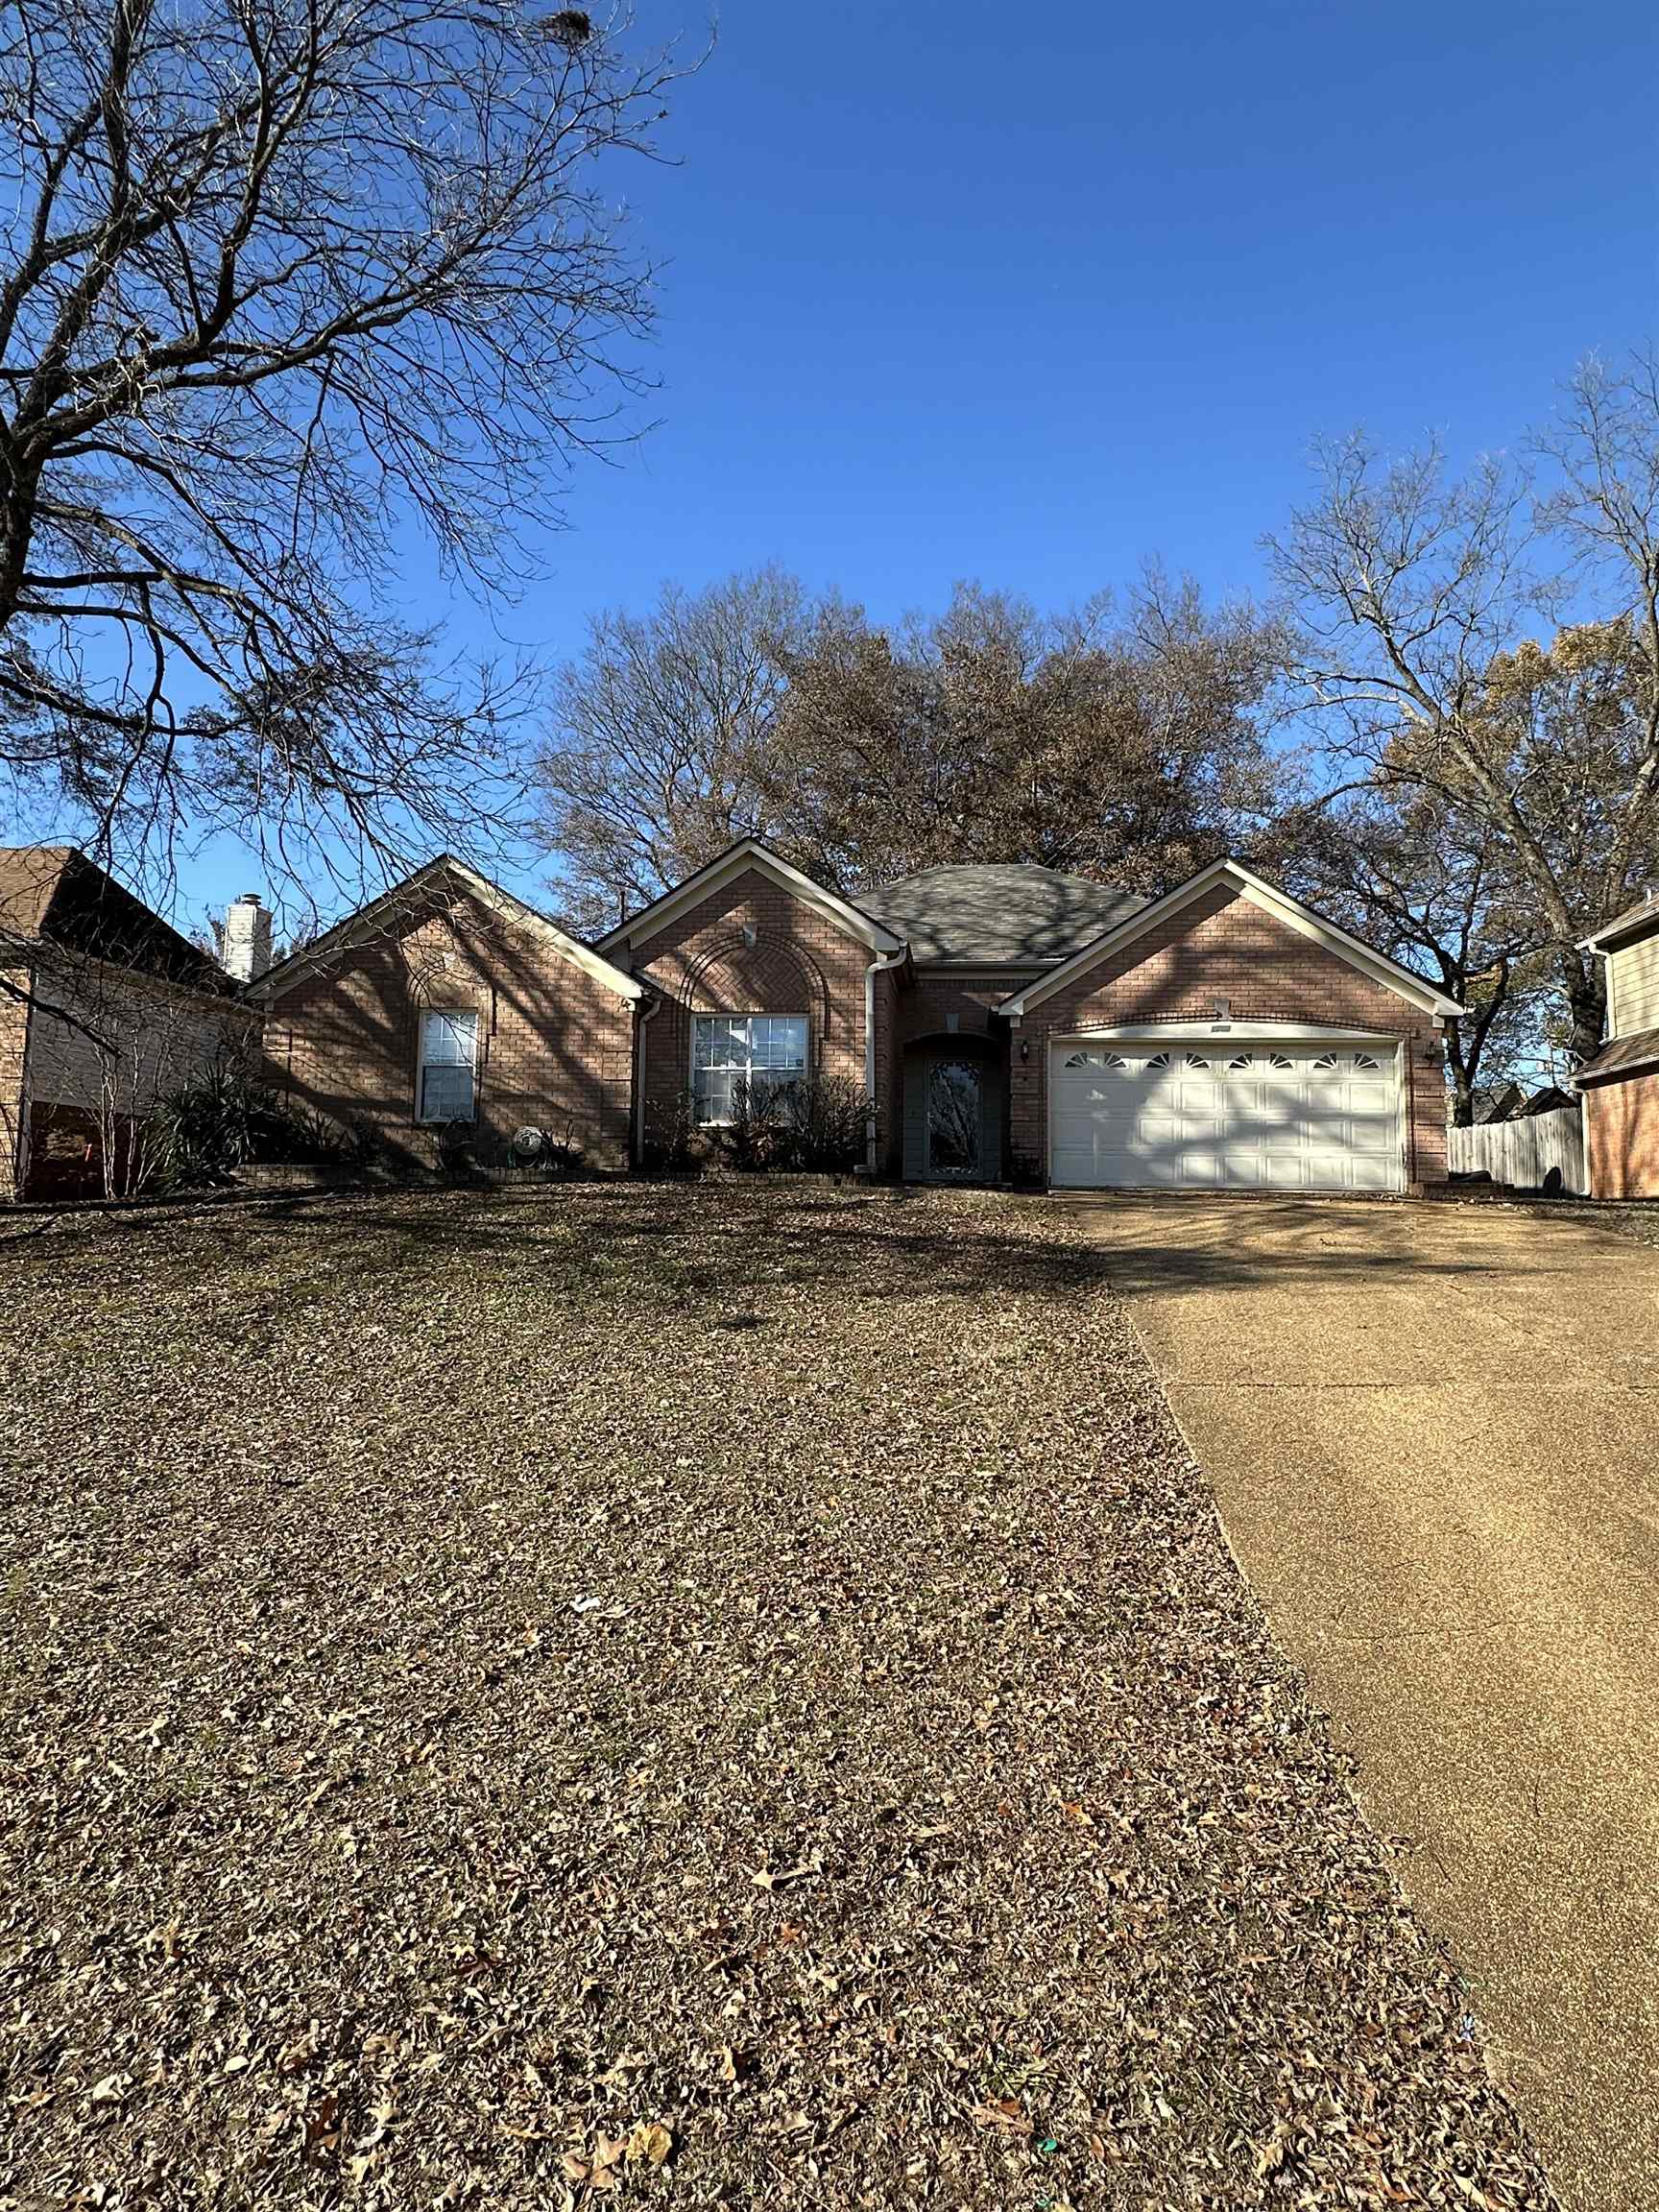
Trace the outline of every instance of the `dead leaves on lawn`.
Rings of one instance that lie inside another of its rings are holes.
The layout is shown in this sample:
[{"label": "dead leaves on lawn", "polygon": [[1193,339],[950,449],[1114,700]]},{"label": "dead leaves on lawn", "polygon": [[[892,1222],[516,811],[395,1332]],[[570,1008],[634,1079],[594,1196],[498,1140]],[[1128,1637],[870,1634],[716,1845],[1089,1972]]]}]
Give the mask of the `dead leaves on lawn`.
[{"label": "dead leaves on lawn", "polygon": [[636,1186],[498,1197],[425,1195],[72,1229],[9,1255],[0,1306],[13,1362],[0,1462],[0,2202],[145,2212],[540,2212],[650,2197],[691,2206],[1020,2208],[1446,2206],[1536,2212],[1549,2201],[1533,2154],[1489,2078],[1463,1989],[1404,1908],[1302,1688],[1269,1642],[1132,1338],[1062,1215],[991,1196]]}]

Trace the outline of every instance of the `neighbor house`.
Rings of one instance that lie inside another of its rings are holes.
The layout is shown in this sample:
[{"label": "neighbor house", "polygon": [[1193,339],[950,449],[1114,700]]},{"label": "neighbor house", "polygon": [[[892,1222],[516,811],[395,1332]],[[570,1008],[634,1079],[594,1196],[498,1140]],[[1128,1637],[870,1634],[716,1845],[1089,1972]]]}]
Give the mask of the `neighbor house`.
[{"label": "neighbor house", "polygon": [[182,1086],[228,1053],[245,1053],[254,1022],[231,976],[84,854],[67,846],[0,849],[0,1197],[77,1197],[124,1191],[144,1179],[144,1136],[156,1099]]},{"label": "neighbor house", "polygon": [[684,1124],[709,1133],[728,1116],[735,1086],[838,1077],[869,1097],[867,1171],[909,1180],[1121,1188],[1401,1192],[1445,1181],[1444,1026],[1460,1009],[1436,988],[1228,858],[1153,902],[1035,866],[935,868],[849,899],[746,839],[589,945],[453,858],[439,859],[273,970],[253,989],[263,1008],[266,1077],[296,1101],[373,1130],[393,1148],[422,1157],[458,1131],[485,1164],[507,1161],[522,1129],[569,1135],[592,1166],[616,1170],[647,1159]]},{"label": "neighbor house", "polygon": [[1574,1079],[1583,1103],[1591,1193],[1601,1198],[1659,1197],[1659,890],[1599,926],[1581,946],[1605,961],[1606,1038],[1599,1052],[1580,1067]]}]

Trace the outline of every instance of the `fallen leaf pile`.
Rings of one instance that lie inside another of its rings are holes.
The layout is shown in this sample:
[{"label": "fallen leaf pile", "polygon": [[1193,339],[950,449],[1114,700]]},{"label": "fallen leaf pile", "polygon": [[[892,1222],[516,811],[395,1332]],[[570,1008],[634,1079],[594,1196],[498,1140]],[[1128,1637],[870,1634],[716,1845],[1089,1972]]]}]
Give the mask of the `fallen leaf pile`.
[{"label": "fallen leaf pile", "polygon": [[1054,1207],[985,1194],[902,1195],[797,1184],[409,1195],[0,1223],[0,1305],[10,1355],[0,1479],[0,2206],[139,2208],[686,2206],[1546,2207],[1537,2159],[1488,2069],[1465,1988],[1407,1909],[1302,1687],[1273,1645],[1091,1246]]}]

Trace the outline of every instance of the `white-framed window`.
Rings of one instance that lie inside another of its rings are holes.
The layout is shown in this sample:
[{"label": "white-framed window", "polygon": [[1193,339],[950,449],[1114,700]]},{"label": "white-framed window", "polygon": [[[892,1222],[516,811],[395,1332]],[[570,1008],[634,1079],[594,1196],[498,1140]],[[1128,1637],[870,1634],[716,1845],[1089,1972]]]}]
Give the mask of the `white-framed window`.
[{"label": "white-framed window", "polygon": [[422,1012],[421,1027],[421,1052],[418,1078],[418,1118],[421,1123],[472,1119],[474,1114],[476,1051],[478,1016],[475,1010],[432,1009]]},{"label": "white-framed window", "polygon": [[768,1015],[697,1016],[693,1020],[692,1087],[695,1122],[706,1125],[730,1121],[734,1086],[748,1084],[752,1094],[764,1086],[782,1088],[802,1080],[806,1072],[807,1017]]}]

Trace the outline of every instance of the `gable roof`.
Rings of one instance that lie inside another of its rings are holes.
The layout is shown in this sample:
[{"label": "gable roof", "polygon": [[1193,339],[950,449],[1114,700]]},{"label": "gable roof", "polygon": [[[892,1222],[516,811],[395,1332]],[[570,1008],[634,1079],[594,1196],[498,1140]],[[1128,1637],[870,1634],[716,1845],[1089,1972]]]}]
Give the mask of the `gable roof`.
[{"label": "gable roof", "polygon": [[1073,953],[1144,904],[1143,899],[1085,878],[1032,864],[935,865],[861,895],[863,909],[908,940],[913,957],[922,961],[1048,966]]},{"label": "gable roof", "polygon": [[625,945],[637,947],[662,931],[691,908],[753,867],[877,952],[898,952],[904,943],[873,915],[814,881],[757,839],[745,838],[595,941],[601,953]]},{"label": "gable roof", "polygon": [[1642,900],[1598,926],[1595,930],[1579,942],[1578,949],[1604,952],[1624,941],[1659,930],[1659,886],[1647,891]]},{"label": "gable roof", "polygon": [[1131,947],[1142,936],[1164,924],[1213,890],[1225,886],[1377,981],[1429,1012],[1447,1019],[1462,1014],[1461,1005],[1418,974],[1369,947],[1230,857],[1222,857],[1134,914],[1002,1002],[998,1012],[1017,1019],[1099,961]]},{"label": "gable roof", "polygon": [[505,920],[539,931],[562,954],[627,1000],[643,999],[645,987],[523,901],[454,856],[444,854],[274,966],[250,987],[252,997],[273,998],[326,964],[334,955],[372,937],[402,909],[411,910],[419,900],[447,879]]},{"label": "gable roof", "polygon": [[195,988],[230,994],[236,986],[210,954],[194,944],[76,847],[41,845],[0,849],[0,952],[48,947]]}]

